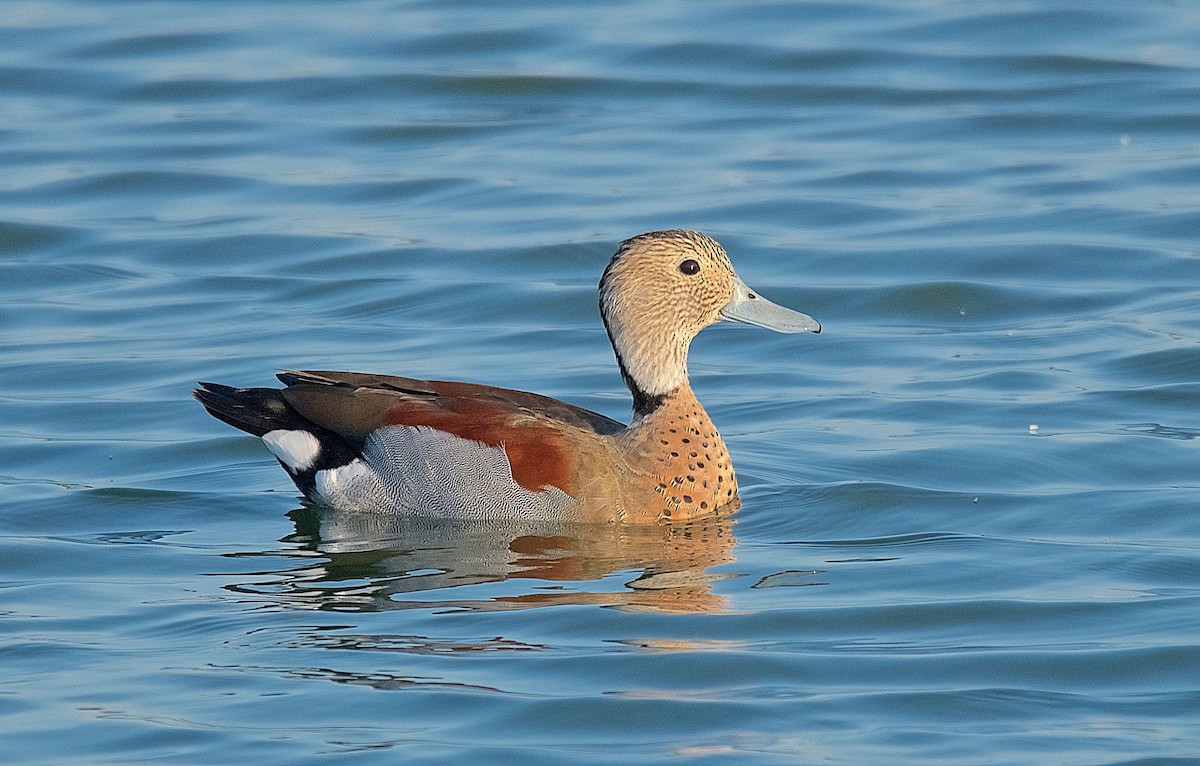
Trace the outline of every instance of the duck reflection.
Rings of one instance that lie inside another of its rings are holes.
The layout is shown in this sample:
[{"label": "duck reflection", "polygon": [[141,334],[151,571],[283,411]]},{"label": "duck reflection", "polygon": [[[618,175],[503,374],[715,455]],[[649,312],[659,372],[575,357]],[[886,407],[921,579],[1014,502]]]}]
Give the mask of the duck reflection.
[{"label": "duck reflection", "polygon": [[502,523],[458,522],[338,511],[334,509],[307,507],[290,512],[296,531],[281,541],[295,547],[266,555],[300,557],[304,564],[281,571],[258,573],[267,579],[230,587],[238,592],[265,595],[293,606],[347,612],[419,609],[490,611],[573,604],[591,604],[668,612],[719,612],[725,608],[724,598],[712,591],[712,582],[733,575],[708,572],[712,567],[733,561],[732,509],[722,515],[676,523],[625,526],[605,524],[574,525],[554,522]]}]

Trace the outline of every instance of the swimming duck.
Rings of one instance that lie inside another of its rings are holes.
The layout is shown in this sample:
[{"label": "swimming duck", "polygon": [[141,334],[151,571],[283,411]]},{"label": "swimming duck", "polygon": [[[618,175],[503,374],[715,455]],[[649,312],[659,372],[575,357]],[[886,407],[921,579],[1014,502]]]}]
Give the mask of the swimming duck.
[{"label": "swimming duck", "polygon": [[788,333],[821,332],[815,319],[765,300],[737,276],[724,249],[710,237],[694,231],[670,230],[645,233],[621,242],[598,285],[600,310],[622,375],[633,396],[633,419],[629,425],[543,395],[470,383],[420,380],[393,376],[327,371],[284,371],[277,376],[285,388],[239,388],[204,382],[193,394],[214,417],[261,438],[308,500],[343,510],[465,519],[540,519],[591,522],[652,522],[712,515],[737,501],[737,481],[726,445],[690,387],[686,363],[690,342],[702,329],[723,319]]}]

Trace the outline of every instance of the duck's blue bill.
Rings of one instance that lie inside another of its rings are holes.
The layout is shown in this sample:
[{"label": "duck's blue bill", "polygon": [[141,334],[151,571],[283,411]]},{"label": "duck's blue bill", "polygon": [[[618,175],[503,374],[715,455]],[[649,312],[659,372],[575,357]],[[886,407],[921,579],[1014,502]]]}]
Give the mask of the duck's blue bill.
[{"label": "duck's blue bill", "polygon": [[733,296],[729,302],[719,313],[721,319],[748,324],[784,333],[821,332],[821,324],[808,315],[792,310],[769,301],[751,289],[735,276]]}]

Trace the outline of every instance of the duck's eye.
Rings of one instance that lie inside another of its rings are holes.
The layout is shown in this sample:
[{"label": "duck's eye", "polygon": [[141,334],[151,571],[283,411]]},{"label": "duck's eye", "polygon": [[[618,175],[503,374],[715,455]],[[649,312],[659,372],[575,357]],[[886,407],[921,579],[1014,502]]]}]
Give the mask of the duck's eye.
[{"label": "duck's eye", "polygon": [[700,265],[695,259],[689,259],[680,263],[679,268],[680,272],[686,275],[696,275],[700,270]]}]

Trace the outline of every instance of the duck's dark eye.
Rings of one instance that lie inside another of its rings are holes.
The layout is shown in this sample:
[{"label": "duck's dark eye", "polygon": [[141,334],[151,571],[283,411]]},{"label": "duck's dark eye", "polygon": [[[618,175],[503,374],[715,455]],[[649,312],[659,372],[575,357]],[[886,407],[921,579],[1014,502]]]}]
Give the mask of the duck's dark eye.
[{"label": "duck's dark eye", "polygon": [[679,264],[679,270],[686,275],[696,275],[700,270],[700,265],[695,259],[688,259]]}]

